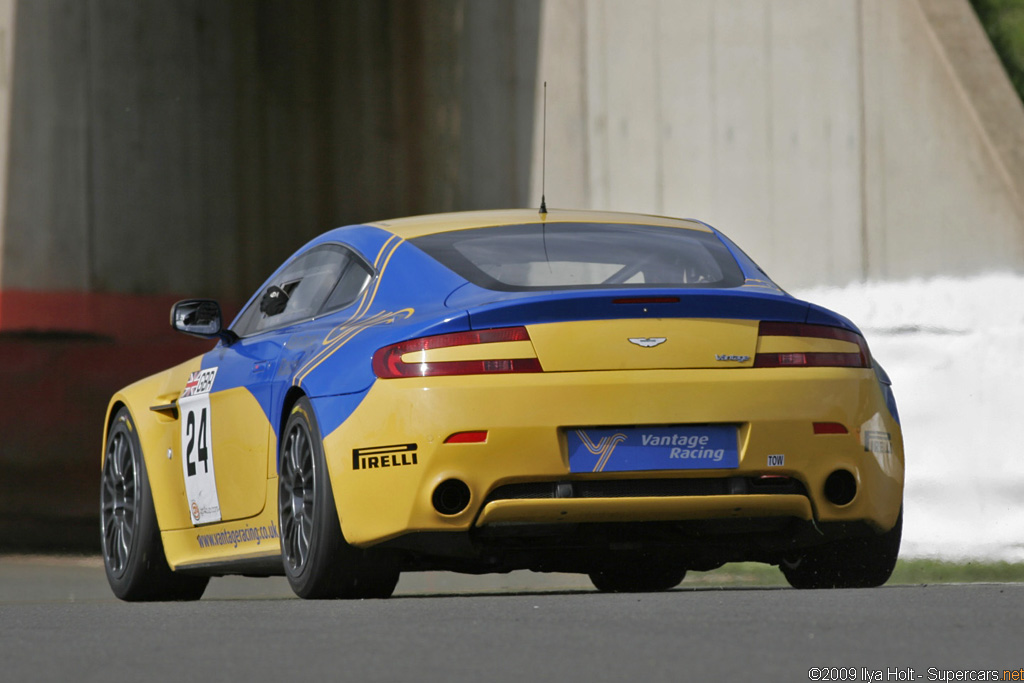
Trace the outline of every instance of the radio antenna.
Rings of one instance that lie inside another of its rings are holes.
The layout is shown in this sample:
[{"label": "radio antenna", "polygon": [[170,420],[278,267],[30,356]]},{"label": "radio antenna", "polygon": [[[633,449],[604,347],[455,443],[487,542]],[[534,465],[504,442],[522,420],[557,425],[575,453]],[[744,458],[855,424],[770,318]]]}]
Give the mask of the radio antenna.
[{"label": "radio antenna", "polygon": [[543,99],[542,122],[542,195],[539,212],[541,214],[546,214],[547,212],[545,193],[546,173],[546,97],[547,81],[543,82]]}]

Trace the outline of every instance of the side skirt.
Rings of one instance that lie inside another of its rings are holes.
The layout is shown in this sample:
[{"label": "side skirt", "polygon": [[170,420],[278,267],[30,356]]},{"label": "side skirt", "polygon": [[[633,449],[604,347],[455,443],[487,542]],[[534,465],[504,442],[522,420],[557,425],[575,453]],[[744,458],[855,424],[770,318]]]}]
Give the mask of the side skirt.
[{"label": "side skirt", "polygon": [[264,553],[247,556],[234,557],[229,560],[179,565],[175,570],[183,573],[215,577],[229,575],[241,575],[255,577],[284,576],[285,574],[280,551],[272,554]]}]

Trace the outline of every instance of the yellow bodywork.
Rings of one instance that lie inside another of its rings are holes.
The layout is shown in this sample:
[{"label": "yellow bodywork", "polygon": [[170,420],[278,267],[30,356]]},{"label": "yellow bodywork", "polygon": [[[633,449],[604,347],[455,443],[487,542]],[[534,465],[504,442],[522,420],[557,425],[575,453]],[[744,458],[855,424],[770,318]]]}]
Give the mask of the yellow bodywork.
[{"label": "yellow bodywork", "polygon": [[[324,440],[341,523],[349,542],[367,546],[411,531],[464,530],[488,520],[530,522],[664,520],[729,516],[776,516],[782,503],[786,514],[819,521],[866,520],[882,531],[893,527],[899,511],[903,485],[903,457],[899,426],[888,416],[871,370],[774,368],[770,369],[635,371],[524,374],[499,377],[441,377],[428,380],[394,380],[377,382],[354,416]],[[570,474],[562,426],[659,424],[740,423],[740,465],[737,470],[636,473]],[[787,475],[803,481],[810,494],[810,507],[772,497],[761,502],[754,496],[689,497],[685,500],[633,498],[496,502],[481,511],[481,503],[489,491],[508,483],[603,478],[735,476],[761,474]],[[402,442],[417,443],[417,465],[352,471],[352,449]],[[460,514],[445,517],[434,510],[430,499],[435,486],[452,477],[465,481],[473,495],[469,507]],[[839,507],[824,501],[823,490],[826,477],[839,467],[855,474],[859,493],[850,504]],[[892,437],[893,453],[889,461],[865,449],[857,430],[878,416]],[[487,429],[486,444],[444,444],[449,434]],[[838,422],[848,427],[850,434],[814,435],[812,421]],[[768,467],[768,455],[785,455],[785,467]]]},{"label": "yellow bodywork", "polygon": [[[323,439],[343,532],[350,543],[367,546],[416,531],[452,531],[498,523],[571,523],[589,521],[645,521],[786,516],[822,522],[865,521],[881,532],[894,526],[901,506],[904,474],[901,429],[889,413],[873,370],[844,368],[752,368],[755,351],[857,351],[855,343],[827,339],[776,337],[758,338],[756,321],[670,320],[572,322],[527,326],[545,373],[378,380],[348,421]],[[738,424],[740,460],[738,469],[574,474],[569,469],[565,430],[573,427],[702,424]],[[499,500],[483,504],[489,492],[510,483],[608,479],[785,475],[803,482],[810,495],[731,495],[646,498]],[[385,467],[353,469],[353,450],[414,443],[417,458]],[[441,515],[430,503],[435,486],[452,477],[468,484],[472,498],[467,508],[456,515]],[[693,341],[700,354],[666,343],[656,348],[608,350],[611,339],[627,344],[625,332],[642,325],[642,334]],[[825,479],[838,468],[851,472],[858,484],[856,497],[847,505],[833,505],[824,496]],[[496,357],[533,357],[520,345],[508,356],[512,344],[473,346],[474,354],[489,346]],[[487,430],[485,443],[443,443],[456,432]],[[840,423],[848,429],[846,434],[814,434],[813,422]],[[885,451],[861,432],[886,432],[890,446]],[[750,359],[715,363],[712,349]],[[784,466],[769,466],[769,456],[784,456]]]},{"label": "yellow bodywork", "polygon": [[426,215],[380,221],[367,224],[389,231],[407,240],[430,234],[490,226],[535,223],[539,220],[554,223],[637,224],[677,228],[707,232],[712,232],[706,225],[698,221],[660,216],[601,211],[551,209],[548,213],[539,214],[533,209],[511,209],[507,210],[488,210]]},{"label": "yellow bodywork", "polygon": [[220,522],[193,527],[184,485],[180,422],[168,407],[178,399],[190,374],[200,368],[201,356],[184,363],[130,385],[113,396],[108,407],[108,420],[104,433],[105,445],[110,418],[121,404],[128,407],[138,431],[156,514],[169,564],[175,567],[250,557],[279,556],[280,548],[276,530],[277,514],[276,442],[273,431],[253,395],[241,387],[211,395],[219,418],[211,438],[222,518]]},{"label": "yellow bodywork", "polygon": [[519,500],[503,500],[490,502],[481,513],[477,525],[508,523],[568,523],[632,521],[651,521],[786,516],[809,520],[814,517],[809,501],[803,496],[762,495],[750,494],[742,496],[696,496],[595,499],[582,499],[566,504],[565,499]]}]

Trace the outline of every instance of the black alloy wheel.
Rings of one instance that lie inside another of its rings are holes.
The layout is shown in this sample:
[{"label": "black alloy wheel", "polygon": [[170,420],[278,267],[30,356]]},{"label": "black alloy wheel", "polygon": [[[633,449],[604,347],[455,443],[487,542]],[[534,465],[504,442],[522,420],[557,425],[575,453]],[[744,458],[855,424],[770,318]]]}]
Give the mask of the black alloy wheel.
[{"label": "black alloy wheel", "polygon": [[160,536],[147,473],[136,427],[127,408],[122,407],[116,414],[109,429],[101,478],[101,545],[106,575],[112,590],[118,598],[129,601],[197,600],[201,597],[209,581],[209,577],[187,575],[173,572],[167,564]]},{"label": "black alloy wheel", "polygon": [[340,525],[317,422],[309,400],[302,396],[293,408],[284,429],[279,471],[279,521],[283,564],[287,578],[294,592],[302,598],[325,599],[385,598],[391,595],[399,579],[398,567],[380,552],[353,547],[346,542]]},{"label": "black alloy wheel", "polygon": [[105,563],[108,573],[118,578],[122,577],[127,569],[137,526],[138,488],[134,454],[129,434],[122,429],[115,428],[112,432],[107,447],[102,479],[101,500],[101,514],[103,533],[102,545]]}]

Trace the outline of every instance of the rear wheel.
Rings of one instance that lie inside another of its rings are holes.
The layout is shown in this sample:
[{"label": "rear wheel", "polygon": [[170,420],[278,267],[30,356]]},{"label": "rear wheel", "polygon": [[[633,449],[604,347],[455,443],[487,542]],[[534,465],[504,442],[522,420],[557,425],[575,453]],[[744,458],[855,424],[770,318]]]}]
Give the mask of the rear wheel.
[{"label": "rear wheel", "polygon": [[902,508],[895,525],[890,531],[875,536],[847,539],[811,549],[796,557],[782,560],[780,568],[791,587],[805,589],[832,588],[860,588],[881,586],[889,579],[896,564],[901,540],[902,526]]},{"label": "rear wheel", "polygon": [[606,592],[656,592],[668,590],[679,585],[685,577],[686,570],[668,564],[646,561],[642,557],[632,561],[615,561],[607,564],[589,574],[590,580],[599,591]]},{"label": "rear wheel", "polygon": [[309,599],[356,598],[385,598],[391,595],[399,579],[399,571],[377,552],[353,547],[345,541],[340,525],[323,451],[319,430],[309,401],[303,396],[294,407],[285,426],[279,471],[279,522],[284,569],[291,587],[298,596]]},{"label": "rear wheel", "polygon": [[101,543],[106,575],[114,594],[120,599],[129,601],[196,600],[201,597],[209,581],[208,577],[189,576],[173,572],[167,564],[161,541],[144,460],[136,429],[127,408],[122,407],[116,414],[108,434],[101,480]]}]

